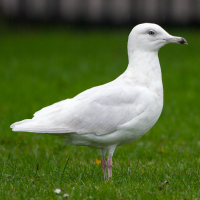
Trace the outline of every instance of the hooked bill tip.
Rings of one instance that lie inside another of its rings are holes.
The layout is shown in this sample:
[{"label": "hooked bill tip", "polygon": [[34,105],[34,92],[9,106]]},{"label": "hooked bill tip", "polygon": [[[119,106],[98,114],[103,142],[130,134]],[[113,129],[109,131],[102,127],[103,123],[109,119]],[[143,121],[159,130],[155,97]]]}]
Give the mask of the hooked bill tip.
[{"label": "hooked bill tip", "polygon": [[180,39],[179,44],[187,44],[189,43],[185,40],[187,39],[181,38],[181,41]]}]

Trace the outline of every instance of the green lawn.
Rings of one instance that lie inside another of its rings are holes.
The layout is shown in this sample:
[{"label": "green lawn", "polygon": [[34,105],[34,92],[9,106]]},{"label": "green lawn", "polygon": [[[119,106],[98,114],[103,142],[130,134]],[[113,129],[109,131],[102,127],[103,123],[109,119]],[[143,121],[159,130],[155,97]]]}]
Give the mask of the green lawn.
[{"label": "green lawn", "polygon": [[[95,163],[95,159],[101,157],[99,150],[83,147],[66,146],[64,140],[58,137],[41,134],[29,133],[14,133],[9,127],[13,122],[32,117],[33,113],[43,107],[64,99],[69,98],[88,88],[111,81],[122,73],[127,67],[127,56],[126,49],[127,39],[130,29],[120,30],[99,29],[81,30],[70,28],[32,28],[24,27],[20,29],[2,29],[0,35],[0,141],[0,199],[63,199],[63,194],[68,193],[70,199],[140,199],[144,200],[153,199],[200,199],[200,102],[200,29],[191,28],[167,29],[171,34],[185,37],[188,41],[189,45],[170,44],[161,49],[159,53],[163,76],[164,92],[164,108],[161,116],[157,123],[145,136],[133,143],[116,148],[113,160],[114,164],[112,181],[104,181],[101,166]],[[58,195],[54,193],[55,188],[60,188],[63,192]],[[163,181],[168,181],[167,185]]]}]

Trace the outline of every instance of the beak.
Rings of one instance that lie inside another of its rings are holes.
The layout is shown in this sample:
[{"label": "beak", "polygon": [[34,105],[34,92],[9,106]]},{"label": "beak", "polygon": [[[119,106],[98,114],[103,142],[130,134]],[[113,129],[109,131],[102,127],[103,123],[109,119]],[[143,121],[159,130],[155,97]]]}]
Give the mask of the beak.
[{"label": "beak", "polygon": [[187,40],[181,37],[177,37],[173,36],[170,35],[170,37],[166,39],[165,39],[167,43],[173,43],[184,44],[188,44],[188,42],[186,41]]}]

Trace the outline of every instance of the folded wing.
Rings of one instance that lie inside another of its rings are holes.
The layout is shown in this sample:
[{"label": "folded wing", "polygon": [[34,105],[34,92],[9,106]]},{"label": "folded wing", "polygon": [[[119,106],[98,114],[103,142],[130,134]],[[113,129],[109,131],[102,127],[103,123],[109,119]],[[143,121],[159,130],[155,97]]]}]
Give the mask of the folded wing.
[{"label": "folded wing", "polygon": [[140,99],[145,97],[144,96],[147,90],[140,87],[131,87],[126,85],[120,84],[113,84],[112,83],[92,88],[81,93],[72,99],[67,99],[46,107],[35,113],[33,118],[14,123],[11,127],[15,131],[31,132],[55,134],[69,133],[86,134],[105,134],[113,132],[118,129],[117,127],[131,120],[140,114],[145,111],[147,105],[144,101],[141,103]]}]

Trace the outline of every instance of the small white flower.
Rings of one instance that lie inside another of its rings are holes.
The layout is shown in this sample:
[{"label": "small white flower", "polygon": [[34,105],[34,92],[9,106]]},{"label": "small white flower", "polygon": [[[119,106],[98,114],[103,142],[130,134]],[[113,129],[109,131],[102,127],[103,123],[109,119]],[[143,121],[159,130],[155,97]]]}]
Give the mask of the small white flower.
[{"label": "small white flower", "polygon": [[56,189],[53,191],[57,194],[59,194],[61,191],[61,189]]},{"label": "small white flower", "polygon": [[65,193],[63,196],[63,197],[68,198],[69,196],[69,194]]}]

